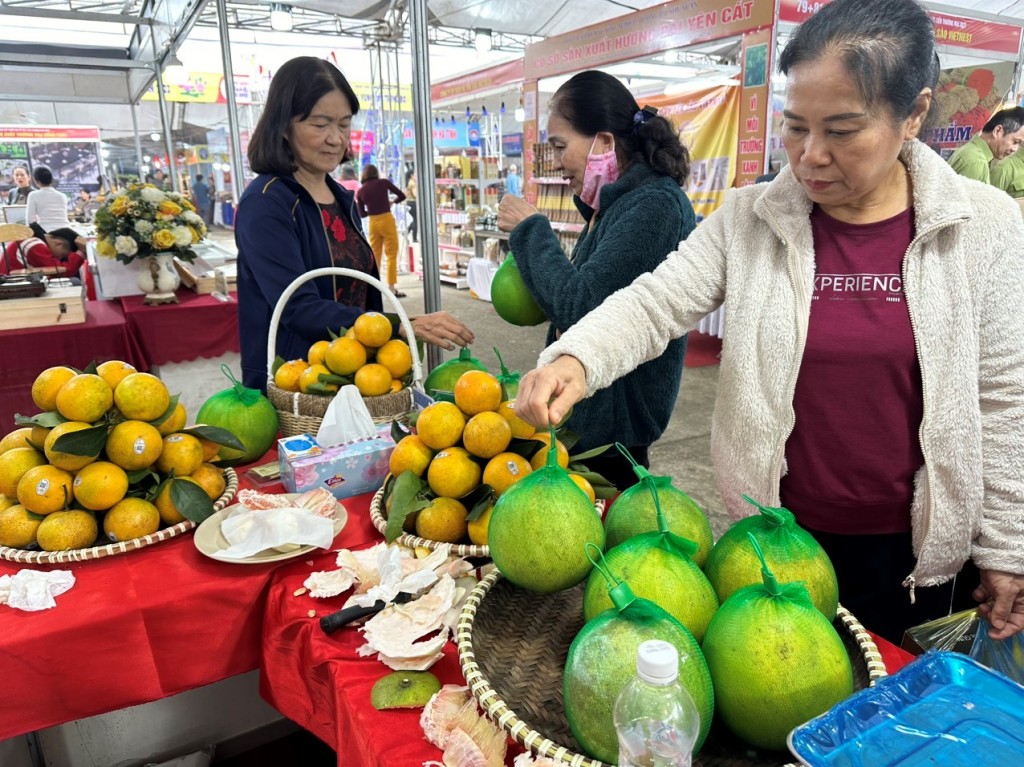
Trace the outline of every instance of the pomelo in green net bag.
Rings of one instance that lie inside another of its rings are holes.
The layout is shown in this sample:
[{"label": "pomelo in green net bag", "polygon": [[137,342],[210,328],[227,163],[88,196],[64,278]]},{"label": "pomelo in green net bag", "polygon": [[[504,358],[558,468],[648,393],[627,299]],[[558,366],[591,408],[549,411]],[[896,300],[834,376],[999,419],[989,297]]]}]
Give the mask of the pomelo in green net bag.
[{"label": "pomelo in green net bag", "polygon": [[232,383],[232,387],[218,392],[206,400],[196,415],[196,423],[223,428],[235,435],[241,442],[245,449],[222,447],[219,452],[219,461],[225,465],[232,466],[251,463],[261,458],[275,444],[279,428],[279,421],[276,407],[258,390],[246,387],[236,379],[225,364],[220,368]]},{"label": "pomelo in green net bag", "polygon": [[837,578],[832,564],[824,550],[811,534],[798,525],[788,509],[763,506],[748,496],[742,497],[757,508],[761,513],[736,521],[716,542],[704,566],[704,571],[722,603],[737,589],[747,585],[761,583],[761,563],[747,542],[747,533],[752,533],[764,553],[765,561],[780,580],[787,581],[803,581],[815,605],[830,622],[835,617],[839,599]]},{"label": "pomelo in green net bag", "polygon": [[761,565],[762,582],[742,587],[725,600],[710,623],[701,646],[714,683],[716,709],[721,721],[741,739],[761,749],[785,750],[788,734],[793,728],[828,710],[854,692],[853,671],[845,645],[832,625],[813,604],[807,590],[801,582],[779,583],[770,569],[754,535],[744,538]]},{"label": "pomelo in green net bag", "polygon": [[569,648],[563,678],[563,701],[568,723],[580,747],[592,757],[612,765],[618,762],[618,742],[613,719],[613,707],[619,692],[635,675],[637,650],[642,642],[653,639],[663,640],[675,646],[679,654],[679,680],[691,696],[700,715],[700,730],[694,753],[700,749],[710,728],[715,708],[715,696],[711,676],[697,641],[687,629],[667,612],[652,602],[635,596],[626,582],[618,583],[606,565],[595,565],[605,574],[614,606],[585,624]]},{"label": "pomelo in green net bag", "polygon": [[535,326],[547,320],[546,314],[533,297],[523,280],[511,250],[496,271],[491,284],[491,300],[496,313],[508,323],[519,326]]},{"label": "pomelo in green net bag", "polygon": [[586,578],[593,566],[584,546],[588,543],[604,548],[604,530],[597,512],[584,492],[557,463],[557,444],[552,428],[547,463],[510,487],[501,494],[493,509],[488,529],[488,544],[495,567],[513,584],[540,593],[551,593],[575,586]]},{"label": "pomelo in green net bag", "polygon": [[[698,548],[697,544],[671,532],[660,506],[653,478],[645,468],[636,464],[628,453],[624,453],[634,464],[634,470],[641,480],[636,487],[643,487],[650,493],[656,509],[658,531],[634,536],[607,551],[604,556],[605,564],[631,587],[635,594],[658,605],[684,625],[700,643],[712,617],[720,604],[714,589],[694,560]],[[584,619],[588,621],[614,606],[600,570],[594,569],[589,576],[583,599]]]},{"label": "pomelo in green net bag", "polygon": [[[695,560],[699,566],[703,567],[713,544],[713,535],[709,521],[701,509],[689,496],[672,485],[672,478],[665,476],[653,477],[661,509],[672,532],[698,544],[698,550]],[[616,498],[605,518],[606,544],[609,549],[638,534],[658,531],[657,513],[653,496],[643,482],[626,489]],[[617,445],[621,452],[632,460],[625,448]]]}]

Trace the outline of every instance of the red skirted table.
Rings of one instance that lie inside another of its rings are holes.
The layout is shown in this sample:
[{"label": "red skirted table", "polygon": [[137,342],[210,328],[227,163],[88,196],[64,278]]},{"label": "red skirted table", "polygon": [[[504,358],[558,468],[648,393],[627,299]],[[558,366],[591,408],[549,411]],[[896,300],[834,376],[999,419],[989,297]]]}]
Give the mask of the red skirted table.
[{"label": "red skirted table", "polygon": [[119,299],[125,317],[147,360],[150,365],[162,365],[173,362],[183,362],[201,358],[211,358],[240,350],[237,307],[234,293],[231,301],[223,302],[208,295],[198,295],[186,288],[176,292],[180,303],[151,306],[145,305],[143,296],[127,296]]},{"label": "red skirted table", "polygon": [[140,370],[148,370],[148,361],[129,329],[128,324],[118,304],[100,301],[87,301],[86,306],[87,320],[83,323],[0,331],[0,436],[14,429],[14,413],[35,414],[38,410],[32,401],[30,391],[33,381],[42,370],[52,366],[67,365],[81,369],[93,361],[120,359],[133,365]]}]

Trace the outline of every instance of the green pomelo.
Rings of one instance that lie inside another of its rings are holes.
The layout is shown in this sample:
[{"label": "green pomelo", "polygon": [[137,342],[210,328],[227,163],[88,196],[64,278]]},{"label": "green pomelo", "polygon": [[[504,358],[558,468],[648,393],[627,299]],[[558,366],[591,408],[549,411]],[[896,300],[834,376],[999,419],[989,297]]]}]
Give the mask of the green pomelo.
[{"label": "green pomelo", "polygon": [[[698,551],[694,559],[698,566],[703,567],[713,544],[713,535],[709,521],[697,504],[687,495],[673,486],[669,477],[653,477],[660,505],[670,531],[697,544]],[[605,527],[608,549],[612,548],[636,535],[658,530],[656,506],[650,491],[644,482],[639,482],[622,492],[612,505],[605,520]]]},{"label": "green pomelo", "polygon": [[500,317],[511,324],[519,326],[534,326],[548,320],[544,310],[537,304],[522,278],[513,255],[510,251],[495,273],[491,285],[491,297],[493,306]]},{"label": "green pomelo", "polygon": [[628,620],[617,610],[606,611],[586,625],[570,646],[563,678],[563,700],[569,724],[578,743],[591,757],[613,765],[618,761],[618,742],[613,720],[614,703],[622,689],[635,675],[637,651],[643,641],[657,639],[669,642],[676,647],[680,658],[679,680],[691,696],[700,715],[701,727],[694,753],[700,749],[710,728],[715,708],[713,682],[698,643],[687,629],[656,605],[647,603],[648,612],[655,611],[659,619],[641,622]]},{"label": "green pomelo", "polygon": [[601,522],[587,496],[560,467],[549,465],[534,471],[502,493],[494,507],[488,529],[488,543],[495,566],[511,583],[539,593],[549,593],[570,588],[585,579],[593,566],[584,548],[589,542],[603,549],[605,538]]},{"label": "green pomelo", "polygon": [[775,516],[760,514],[737,521],[725,532],[712,548],[704,567],[705,573],[722,603],[733,593],[744,586],[762,583],[761,565],[747,538],[748,533],[753,534],[764,553],[766,562],[780,582],[803,582],[810,594],[813,603],[830,622],[835,617],[838,604],[838,583],[832,563],[823,549],[809,533],[795,523],[791,513],[784,509],[772,510],[786,513]]},{"label": "green pomelo", "polygon": [[229,466],[252,463],[262,457],[275,443],[279,429],[278,414],[273,404],[257,390],[246,387],[229,375],[234,384],[231,388],[221,391],[207,399],[196,415],[196,423],[224,428],[236,436],[245,447],[245,451],[221,446],[219,453],[219,460]]},{"label": "green pomelo", "polygon": [[828,710],[853,693],[853,672],[844,643],[827,619],[807,601],[803,603],[782,596],[774,597],[759,583],[741,588],[721,606],[708,627],[702,646],[714,685],[716,709],[723,722],[741,739],[759,748],[785,750],[787,736],[793,728]]},{"label": "green pomelo", "polygon": [[[629,585],[634,594],[657,604],[684,625],[700,643],[719,604],[716,594],[704,574],[692,559],[661,547],[657,543],[661,538],[662,533],[651,533],[638,536],[606,553],[604,559],[607,567]],[[585,621],[589,621],[614,606],[601,572],[595,569],[588,578],[583,603]],[[634,545],[645,540],[650,538],[650,545]]]},{"label": "green pomelo", "polygon": [[424,383],[424,391],[433,398],[436,391],[453,392],[456,381],[462,374],[471,370],[481,370],[486,372],[487,368],[477,359],[472,356],[469,347],[463,347],[460,351],[459,356],[443,363],[431,370]]},{"label": "green pomelo", "polygon": [[399,708],[423,708],[432,696],[442,688],[437,677],[426,671],[397,671],[380,678],[373,686],[371,692],[371,703],[375,709],[380,710]]}]

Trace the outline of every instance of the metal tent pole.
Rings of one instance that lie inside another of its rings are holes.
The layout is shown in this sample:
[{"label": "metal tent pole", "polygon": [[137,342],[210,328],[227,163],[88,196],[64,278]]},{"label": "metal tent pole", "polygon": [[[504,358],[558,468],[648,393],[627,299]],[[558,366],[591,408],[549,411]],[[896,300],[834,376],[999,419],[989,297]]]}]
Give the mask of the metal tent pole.
[{"label": "metal tent pole", "polygon": [[238,109],[234,85],[228,22],[227,17],[226,0],[217,0],[218,29],[220,38],[228,113],[227,114],[231,144],[232,184],[233,205],[237,207],[238,202],[244,190],[244,169],[238,121]]},{"label": "metal tent pole", "polygon": [[143,155],[137,120],[136,109],[136,105],[133,100],[130,104],[130,110],[133,128],[135,148],[137,159],[137,166],[139,174],[139,183],[144,182],[144,177],[142,171],[143,163]]},{"label": "metal tent pole", "polygon": [[157,59],[155,66],[157,85],[157,90],[163,135],[164,146],[168,159],[168,168],[172,192],[179,192],[179,187],[174,156],[174,152],[166,97],[163,88],[163,62]]},{"label": "metal tent pole", "polygon": [[[431,313],[441,309],[435,191],[435,179],[433,161],[432,128],[430,105],[430,80],[428,46],[427,19],[428,12],[426,0],[409,0],[408,7],[410,20],[409,30],[413,67],[413,79],[412,86],[416,168],[418,189],[424,191],[417,195],[419,202],[421,245],[423,267],[425,312]],[[442,362],[442,352],[438,347],[427,345],[427,371]]]}]

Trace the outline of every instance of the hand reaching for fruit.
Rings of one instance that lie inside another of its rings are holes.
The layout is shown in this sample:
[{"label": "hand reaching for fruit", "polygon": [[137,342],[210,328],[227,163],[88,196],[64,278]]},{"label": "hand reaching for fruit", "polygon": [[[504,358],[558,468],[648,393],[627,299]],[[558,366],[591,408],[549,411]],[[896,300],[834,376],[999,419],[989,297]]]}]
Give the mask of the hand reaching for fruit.
[{"label": "hand reaching for fruit", "polygon": [[564,354],[551,363],[528,373],[521,381],[516,401],[515,409],[518,416],[539,429],[547,428],[550,424],[559,424],[574,404],[583,399],[586,389],[586,372],[581,362],[574,357]]},{"label": "hand reaching for fruit", "polygon": [[[475,335],[465,324],[446,311],[440,311],[415,317],[411,321],[415,335],[419,339],[448,350],[452,350],[457,346],[464,347],[475,341]],[[400,327],[400,334],[405,337],[404,327]]]}]

